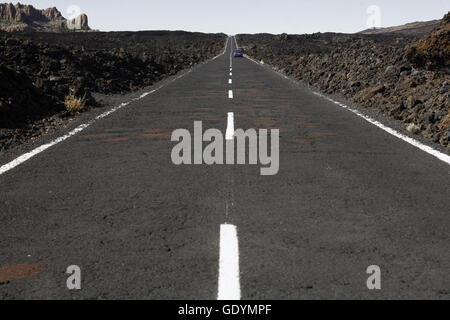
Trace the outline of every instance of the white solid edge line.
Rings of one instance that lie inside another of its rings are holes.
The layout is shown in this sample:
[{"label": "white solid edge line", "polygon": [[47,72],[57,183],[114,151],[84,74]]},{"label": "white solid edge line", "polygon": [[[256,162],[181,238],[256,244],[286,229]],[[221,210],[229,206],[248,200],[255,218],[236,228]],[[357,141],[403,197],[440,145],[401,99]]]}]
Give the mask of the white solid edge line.
[{"label": "white solid edge line", "polygon": [[[46,144],[40,146],[36,148],[31,151],[20,156],[6,164],[0,167],[0,175],[1,175],[13,169],[31,158],[55,145],[61,142],[66,140],[84,130],[90,126],[98,120],[102,119],[108,116],[118,110],[128,105],[132,102],[140,100],[147,96],[147,95],[152,94],[157,91],[179,79],[192,72],[192,69],[186,72],[162,85],[157,88],[145,93],[138,97],[114,107],[107,111],[97,116],[93,119],[85,123],[80,125],[65,135],[57,138]],[[211,59],[210,61],[214,60],[219,57],[226,53],[227,47],[229,40],[228,36],[225,46],[225,50],[220,54]],[[208,63],[209,61],[203,62]]]},{"label": "white solid edge line", "polygon": [[239,261],[239,247],[236,226],[228,224],[222,224],[220,230],[220,249],[219,270],[218,293],[217,299],[222,301],[225,300],[240,300],[241,298],[240,280]]},{"label": "white solid edge line", "polygon": [[[360,117],[388,133],[412,145],[442,161],[450,165],[450,156],[439,151],[435,149],[401,133],[364,114],[361,112],[342,103],[334,100],[320,93],[312,91],[314,94],[336,104]],[[245,56],[247,59],[261,66],[263,66],[258,62],[246,55]],[[274,70],[272,70],[287,79],[290,78]]]},{"label": "white solid edge line", "polygon": [[20,156],[14,160],[0,167],[0,175],[14,168],[33,157],[38,154],[59,143],[80,132],[91,125],[91,122],[81,125],[67,134],[54,140],[49,143],[40,146],[31,151]]},{"label": "white solid edge line", "polygon": [[226,134],[225,136],[226,140],[233,140],[235,135],[234,122],[234,114],[233,112],[229,112],[228,115],[227,125]]},{"label": "white solid edge line", "polygon": [[229,99],[233,99],[234,95],[233,96],[233,91],[231,90],[229,90],[228,95]]},{"label": "white solid edge line", "polygon": [[381,129],[394,136],[416,147],[429,154],[446,163],[450,165],[450,156],[440,152],[431,147],[424,144],[395,130],[370,117],[365,115],[359,111],[344,104],[340,102],[334,100],[318,92],[314,92],[314,94],[338,105],[345,109],[346,109]]}]

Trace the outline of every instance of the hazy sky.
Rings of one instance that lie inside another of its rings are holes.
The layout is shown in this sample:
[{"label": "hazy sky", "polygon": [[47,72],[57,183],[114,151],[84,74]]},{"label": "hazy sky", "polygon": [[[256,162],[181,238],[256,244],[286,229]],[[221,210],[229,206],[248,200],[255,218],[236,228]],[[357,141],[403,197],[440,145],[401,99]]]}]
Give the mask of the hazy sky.
[{"label": "hazy sky", "polygon": [[[232,1],[198,0],[60,0],[22,0],[23,3],[31,4],[40,9],[56,6],[66,18],[70,15],[66,10],[72,5],[76,5],[89,16],[90,24],[92,28],[104,31],[127,30],[182,30],[208,32],[223,32],[228,34],[265,32],[274,33],[307,33],[333,31],[350,33],[360,31],[367,28],[367,22],[379,21],[383,27],[403,24],[408,22],[438,19],[450,10],[450,0],[292,0],[240,0]],[[366,10],[372,5],[380,6],[380,15],[374,10],[370,16]],[[373,17],[381,17],[374,21]]]}]

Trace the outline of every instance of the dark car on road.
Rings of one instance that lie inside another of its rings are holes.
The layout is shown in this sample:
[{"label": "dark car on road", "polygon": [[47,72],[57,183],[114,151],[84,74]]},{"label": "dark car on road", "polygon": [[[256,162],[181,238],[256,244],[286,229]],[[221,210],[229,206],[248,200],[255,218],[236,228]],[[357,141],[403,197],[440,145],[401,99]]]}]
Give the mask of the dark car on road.
[{"label": "dark car on road", "polygon": [[244,56],[244,52],[243,49],[239,48],[237,49],[236,49],[234,53],[234,57],[242,57]]}]

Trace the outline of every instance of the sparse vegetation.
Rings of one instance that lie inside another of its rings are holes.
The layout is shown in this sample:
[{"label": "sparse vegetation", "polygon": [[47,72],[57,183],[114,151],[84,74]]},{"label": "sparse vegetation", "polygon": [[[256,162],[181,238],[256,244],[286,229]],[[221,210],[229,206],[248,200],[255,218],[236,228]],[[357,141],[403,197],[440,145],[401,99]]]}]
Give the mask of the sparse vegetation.
[{"label": "sparse vegetation", "polygon": [[73,94],[72,93],[68,95],[67,95],[64,102],[65,107],[67,111],[73,114],[76,113],[81,112],[85,107],[85,100],[82,98],[77,97]]},{"label": "sparse vegetation", "polygon": [[419,134],[420,132],[420,127],[417,125],[413,123],[409,124],[406,128],[408,132],[409,131],[411,133],[415,134]]}]

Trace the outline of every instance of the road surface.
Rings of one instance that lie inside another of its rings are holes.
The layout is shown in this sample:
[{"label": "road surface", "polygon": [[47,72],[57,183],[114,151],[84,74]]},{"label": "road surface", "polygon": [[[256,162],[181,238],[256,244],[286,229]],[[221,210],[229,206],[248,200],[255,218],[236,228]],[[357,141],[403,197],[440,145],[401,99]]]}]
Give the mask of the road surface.
[{"label": "road surface", "polygon": [[[450,211],[449,164],[392,135],[342,107],[250,60],[229,58],[237,43],[230,37],[224,54],[165,84],[162,88],[113,112],[30,158],[0,175],[0,277],[4,282],[0,287],[0,299],[334,299],[450,299]],[[226,133],[230,111],[236,129],[280,128],[280,170],[276,176],[260,176],[260,165],[173,165],[170,152],[176,143],[170,141],[173,130],[183,128],[193,132],[194,121],[203,121],[203,129],[216,128]],[[72,264],[81,268],[81,290],[68,290],[66,268]],[[369,290],[367,268],[374,265],[381,269],[381,290]]]}]

